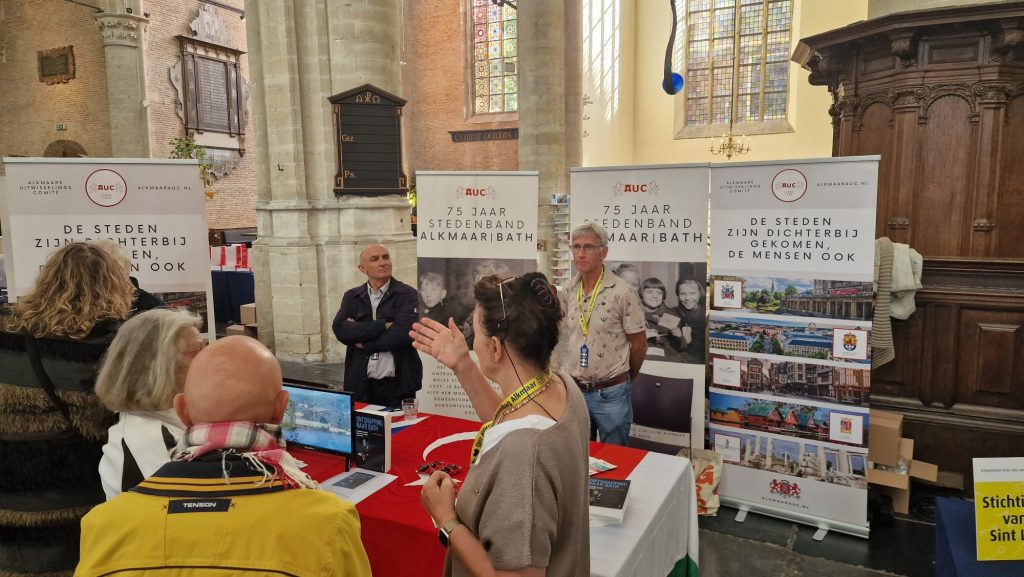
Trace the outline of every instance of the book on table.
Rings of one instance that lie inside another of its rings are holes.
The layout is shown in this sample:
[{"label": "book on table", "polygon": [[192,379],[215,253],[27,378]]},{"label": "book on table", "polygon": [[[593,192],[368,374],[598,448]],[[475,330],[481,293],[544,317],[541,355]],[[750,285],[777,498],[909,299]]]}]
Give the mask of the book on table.
[{"label": "book on table", "polygon": [[391,421],[392,413],[383,411],[357,410],[355,416],[355,445],[354,452],[357,466],[364,469],[385,473],[391,469]]},{"label": "book on table", "polygon": [[620,521],[623,519],[630,482],[629,480],[617,480],[596,478],[590,477],[589,482],[589,507],[590,517],[594,519],[608,519]]}]

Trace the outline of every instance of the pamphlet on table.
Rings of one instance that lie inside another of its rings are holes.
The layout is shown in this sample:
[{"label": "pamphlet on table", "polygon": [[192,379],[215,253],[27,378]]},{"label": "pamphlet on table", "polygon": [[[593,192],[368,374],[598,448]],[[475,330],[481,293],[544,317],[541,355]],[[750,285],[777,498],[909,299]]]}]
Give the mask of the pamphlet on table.
[{"label": "pamphlet on table", "polygon": [[321,484],[322,488],[337,495],[343,499],[356,504],[383,488],[396,479],[396,475],[356,468],[330,478]]}]

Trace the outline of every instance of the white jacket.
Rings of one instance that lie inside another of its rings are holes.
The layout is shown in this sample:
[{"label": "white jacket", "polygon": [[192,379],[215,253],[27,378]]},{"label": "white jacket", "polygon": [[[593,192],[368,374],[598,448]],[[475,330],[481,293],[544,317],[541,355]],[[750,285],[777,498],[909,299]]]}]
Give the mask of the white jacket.
[{"label": "white jacket", "polygon": [[172,408],[160,411],[137,411],[120,413],[118,421],[108,429],[108,440],[103,449],[103,456],[99,464],[99,474],[108,501],[156,472],[158,468],[169,461],[170,452],[184,433],[185,427]]}]

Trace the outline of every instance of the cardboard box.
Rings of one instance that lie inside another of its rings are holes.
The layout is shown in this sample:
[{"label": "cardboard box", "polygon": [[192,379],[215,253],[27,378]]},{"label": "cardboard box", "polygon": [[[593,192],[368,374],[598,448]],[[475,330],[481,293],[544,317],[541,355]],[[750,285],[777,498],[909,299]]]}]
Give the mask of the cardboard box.
[{"label": "cardboard box", "polygon": [[869,418],[869,458],[872,462],[894,467],[898,466],[900,443],[902,436],[902,415],[898,413],[872,409]]},{"label": "cardboard box", "polygon": [[258,338],[258,325],[254,324],[234,324],[226,327],[225,332],[226,336],[238,335],[247,336],[253,338]]},{"label": "cardboard box", "polygon": [[910,464],[908,473],[880,470],[873,467],[868,471],[868,482],[876,486],[882,493],[889,495],[893,503],[893,509],[896,513],[909,514],[909,509],[911,478],[932,482],[936,481],[938,477],[938,470],[936,465],[920,461],[913,460],[913,454],[914,440],[906,438],[900,438],[898,442],[897,460],[901,459]]},{"label": "cardboard box", "polygon": [[255,303],[251,303],[240,306],[240,317],[242,325],[255,325],[257,321]]}]

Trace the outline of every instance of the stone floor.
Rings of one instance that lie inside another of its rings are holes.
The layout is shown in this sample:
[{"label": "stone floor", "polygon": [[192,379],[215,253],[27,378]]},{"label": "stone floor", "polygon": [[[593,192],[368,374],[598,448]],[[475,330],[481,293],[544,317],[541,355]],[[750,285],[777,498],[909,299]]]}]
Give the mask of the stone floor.
[{"label": "stone floor", "polygon": [[[700,550],[699,557],[702,577],[878,577],[882,576],[929,577],[933,576],[934,542],[934,497],[936,493],[946,495],[950,492],[915,485],[910,515],[897,517],[891,527],[874,527],[868,540],[830,532],[821,543],[813,540],[814,528],[751,513],[742,524],[734,521],[736,510],[723,507],[717,517],[701,517],[700,522]],[[281,362],[286,382],[339,386],[343,381],[343,363],[301,363]]]}]

